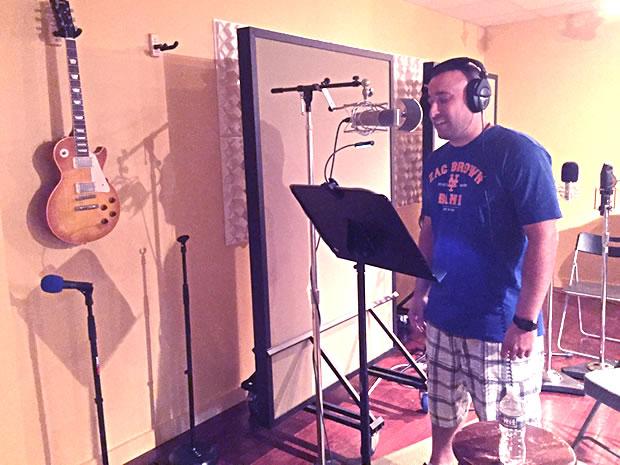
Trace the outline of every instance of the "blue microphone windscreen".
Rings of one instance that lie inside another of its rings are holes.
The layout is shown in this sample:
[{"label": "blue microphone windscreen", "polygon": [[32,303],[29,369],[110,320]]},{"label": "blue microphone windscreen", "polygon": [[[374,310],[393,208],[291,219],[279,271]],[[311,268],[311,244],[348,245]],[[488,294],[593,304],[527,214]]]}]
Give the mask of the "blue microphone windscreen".
[{"label": "blue microphone windscreen", "polygon": [[64,280],[61,276],[55,275],[47,275],[41,279],[41,289],[46,292],[51,293],[58,293],[62,291],[64,286]]}]

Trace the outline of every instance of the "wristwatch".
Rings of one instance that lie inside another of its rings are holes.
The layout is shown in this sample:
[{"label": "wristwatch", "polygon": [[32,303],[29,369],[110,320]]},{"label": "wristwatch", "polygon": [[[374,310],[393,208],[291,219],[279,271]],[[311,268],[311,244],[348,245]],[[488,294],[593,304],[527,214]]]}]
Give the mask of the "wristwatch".
[{"label": "wristwatch", "polygon": [[513,318],[513,323],[520,329],[524,331],[531,331],[536,330],[538,326],[537,322],[526,319],[520,317],[515,314]]}]

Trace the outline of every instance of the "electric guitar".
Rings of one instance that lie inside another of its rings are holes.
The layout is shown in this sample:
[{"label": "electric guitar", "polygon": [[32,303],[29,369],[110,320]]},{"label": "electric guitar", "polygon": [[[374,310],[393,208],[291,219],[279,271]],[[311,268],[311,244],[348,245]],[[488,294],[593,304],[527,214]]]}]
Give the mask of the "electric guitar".
[{"label": "electric guitar", "polygon": [[93,153],[89,152],[76,43],[76,39],[83,30],[74,26],[69,2],[65,0],[50,0],[56,22],[57,30],[54,35],[65,39],[69,79],[73,129],[70,136],[65,137],[56,143],[53,152],[53,158],[61,174],[61,178],[49,197],[46,210],[47,222],[54,235],[63,241],[73,244],[83,244],[100,238],[112,231],[118,222],[120,211],[120,202],[117,194],[106,178],[102,170],[107,154],[106,149],[98,146]]}]

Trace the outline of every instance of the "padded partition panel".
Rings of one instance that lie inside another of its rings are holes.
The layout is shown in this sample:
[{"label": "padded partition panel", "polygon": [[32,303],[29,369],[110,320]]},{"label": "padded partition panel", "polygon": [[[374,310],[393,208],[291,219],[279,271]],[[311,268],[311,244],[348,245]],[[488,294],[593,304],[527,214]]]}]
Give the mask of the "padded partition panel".
[{"label": "padded partition panel", "polygon": [[[310,182],[307,138],[307,116],[301,113],[302,101],[297,92],[271,94],[272,88],[320,83],[328,76],[332,83],[351,81],[353,76],[370,80],[375,94],[371,100],[376,103],[390,102],[391,56],[250,28],[239,29],[239,50],[252,283],[256,368],[254,412],[258,421],[266,426],[314,396],[311,335],[312,311],[309,289],[310,249],[309,222],[290,191],[289,184]],[[354,263],[338,259],[323,243],[317,250],[317,268],[322,326],[340,322],[321,334],[321,347],[342,373],[347,374],[358,368],[357,281]],[[390,139],[388,131],[378,131],[367,137],[340,131],[338,146],[372,139],[375,145],[368,149],[345,149],[337,154],[333,176],[342,186],[361,187],[390,196]],[[323,167],[333,148],[337,125],[350,114],[345,110],[330,111],[321,92],[314,92],[311,110],[314,184],[323,183]],[[366,300],[370,303],[392,292],[392,272],[366,267]],[[391,343],[374,322],[368,322],[368,359],[378,356],[391,347]],[[338,106],[362,101],[361,87],[330,89],[331,95]],[[386,304],[377,311],[388,326],[392,325],[392,305]],[[337,379],[323,362],[323,387],[332,384]]]}]

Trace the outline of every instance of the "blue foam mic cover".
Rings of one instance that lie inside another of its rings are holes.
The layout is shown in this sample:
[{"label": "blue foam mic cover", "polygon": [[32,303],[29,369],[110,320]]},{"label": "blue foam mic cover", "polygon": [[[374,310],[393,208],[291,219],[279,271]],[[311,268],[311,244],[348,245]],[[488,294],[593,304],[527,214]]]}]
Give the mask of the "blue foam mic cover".
[{"label": "blue foam mic cover", "polygon": [[55,275],[47,275],[41,279],[41,283],[40,285],[42,290],[49,293],[58,293],[62,291],[64,287],[64,280],[61,276]]}]

